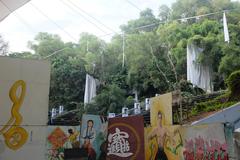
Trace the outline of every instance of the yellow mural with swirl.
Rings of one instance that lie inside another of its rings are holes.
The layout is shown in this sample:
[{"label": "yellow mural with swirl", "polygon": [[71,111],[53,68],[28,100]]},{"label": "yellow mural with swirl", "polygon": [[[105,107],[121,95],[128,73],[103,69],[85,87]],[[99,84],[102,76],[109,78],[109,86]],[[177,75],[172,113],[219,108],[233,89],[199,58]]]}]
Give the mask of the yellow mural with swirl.
[{"label": "yellow mural with swirl", "polygon": [[[5,140],[5,143],[9,149],[16,150],[22,147],[26,142],[28,138],[28,134],[26,130],[20,126],[22,122],[23,118],[19,112],[21,107],[23,103],[26,92],[26,83],[22,80],[17,80],[12,86],[9,92],[9,96],[12,102],[11,116],[7,123],[4,125],[2,129],[0,129],[0,135],[4,135],[3,136]],[[18,97],[17,93],[19,88],[20,95]]]}]

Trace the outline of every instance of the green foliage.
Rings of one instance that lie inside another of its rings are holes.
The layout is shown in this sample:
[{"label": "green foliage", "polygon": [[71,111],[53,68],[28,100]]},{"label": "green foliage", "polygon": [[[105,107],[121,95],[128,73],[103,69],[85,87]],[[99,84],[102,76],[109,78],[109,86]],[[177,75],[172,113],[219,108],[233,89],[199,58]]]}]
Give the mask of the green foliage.
[{"label": "green foliage", "polygon": [[234,104],[238,102],[234,100],[229,100],[230,93],[229,95],[228,91],[226,94],[219,96],[212,100],[205,102],[203,102],[196,104],[194,108],[192,109],[191,114],[193,116],[200,114],[204,112],[208,112],[215,111],[229,107]]},{"label": "green foliage", "polygon": [[229,90],[231,94],[230,93],[230,97],[231,99],[240,100],[240,91],[239,93],[240,89],[240,70],[233,72],[228,78],[226,82]]},{"label": "green foliage", "polygon": [[[115,34],[109,43],[105,42],[96,36],[88,33],[81,33],[78,43],[64,43],[59,36],[46,33],[39,33],[33,41],[29,42],[29,46],[34,52],[13,53],[9,56],[15,57],[41,59],[51,54],[56,53],[48,58],[51,63],[52,70],[51,75],[50,100],[50,107],[55,107],[62,105],[69,109],[75,108],[77,104],[82,104],[83,100],[85,80],[86,73],[90,74],[101,81],[98,89],[98,93],[93,102],[85,106],[86,110],[83,109],[83,105],[77,105],[82,109],[81,112],[85,112],[97,114],[107,114],[107,112],[114,112],[119,113],[124,105],[129,106],[133,106],[133,92],[137,90],[139,99],[153,96],[157,93],[163,93],[179,89],[181,89],[183,97],[188,97],[205,93],[200,89],[195,87],[190,83],[186,81],[187,67],[186,61],[187,45],[192,43],[203,49],[203,51],[198,58],[198,63],[207,64],[212,67],[213,79],[213,83],[216,90],[225,88],[224,82],[224,78],[229,76],[233,71],[239,70],[240,66],[240,13],[236,10],[240,10],[240,3],[227,0],[177,0],[170,9],[167,5],[159,6],[159,14],[156,18],[151,9],[147,9],[142,11],[137,19],[131,20],[120,28],[125,34],[125,66],[122,68],[123,44],[122,35]],[[221,19],[223,14],[210,15],[209,17],[201,17],[197,19],[193,19],[182,22],[175,19],[219,11],[225,9],[232,11],[226,12],[227,16],[230,36],[230,44],[224,43],[223,28]],[[197,113],[204,111],[215,110],[229,105],[235,101],[227,101],[226,95],[224,103],[218,99],[198,105],[193,111]]]},{"label": "green foliage", "polygon": [[[140,17],[138,19],[134,20],[130,20],[127,25],[124,25],[120,26],[121,30],[126,33],[130,34],[135,33],[146,32],[150,32],[156,30],[158,26],[159,21],[154,15],[152,12],[152,10],[147,8],[147,9],[144,10],[140,12]],[[146,27],[141,27],[147,25],[148,25],[151,24],[150,26]]]},{"label": "green foliage", "polygon": [[[106,85],[101,91],[94,99],[94,101],[86,106],[86,112],[89,113],[96,114],[105,115],[109,112],[111,112],[120,113],[123,106],[124,106],[125,102],[125,100],[126,92],[118,87],[117,85]],[[129,100],[128,98],[128,102],[129,104]]]},{"label": "green foliage", "polygon": [[8,51],[8,43],[4,41],[3,37],[0,35],[0,55],[5,55]]}]

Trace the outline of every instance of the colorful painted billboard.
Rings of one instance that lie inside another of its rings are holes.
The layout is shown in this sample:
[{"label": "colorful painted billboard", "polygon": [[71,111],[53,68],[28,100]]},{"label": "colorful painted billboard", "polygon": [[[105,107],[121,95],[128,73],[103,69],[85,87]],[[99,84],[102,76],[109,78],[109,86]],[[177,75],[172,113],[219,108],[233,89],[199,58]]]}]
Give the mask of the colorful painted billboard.
[{"label": "colorful painted billboard", "polygon": [[145,159],[144,155],[144,128],[143,117],[141,116],[129,116],[131,117],[109,118],[108,135],[107,160],[124,160],[126,159],[131,160],[143,160]]},{"label": "colorful painted billboard", "polygon": [[64,150],[67,149],[76,148],[80,148],[80,126],[48,126],[47,147],[47,155],[46,159],[49,160],[60,160],[64,159]]},{"label": "colorful painted billboard", "polygon": [[106,158],[106,150],[107,144],[106,140],[107,134],[107,127],[108,125],[106,117],[95,115],[91,115],[85,114],[87,115],[83,115],[82,119],[81,132],[81,136],[80,140],[81,144],[81,148],[86,150],[87,152],[87,158],[93,160],[105,160]]},{"label": "colorful painted billboard", "polygon": [[[44,156],[44,151],[45,143],[44,145],[46,134],[45,129],[48,117],[48,101],[50,78],[50,65],[48,61],[28,60],[18,59],[6,57],[0,57],[0,127],[0,159],[7,160],[11,160],[15,159],[22,160],[26,160],[33,155],[35,160],[42,160]],[[33,144],[35,140],[39,141],[39,145]],[[42,128],[41,132],[38,132],[39,129],[35,126]],[[42,137],[42,140],[38,139]]]},{"label": "colorful painted billboard", "polygon": [[173,124],[172,119],[172,93],[168,93],[166,94],[165,94],[151,98],[150,101],[150,116],[151,126],[156,126],[158,122],[158,117],[161,112],[162,119],[162,123],[165,125],[171,125]]},{"label": "colorful painted billboard", "polygon": [[147,131],[145,135],[145,145],[147,145],[146,154],[146,160],[227,160],[228,158],[227,146],[225,137],[224,128],[224,124],[207,124],[209,125],[189,126],[162,126],[162,128],[158,127],[157,129],[151,128],[146,128]]}]

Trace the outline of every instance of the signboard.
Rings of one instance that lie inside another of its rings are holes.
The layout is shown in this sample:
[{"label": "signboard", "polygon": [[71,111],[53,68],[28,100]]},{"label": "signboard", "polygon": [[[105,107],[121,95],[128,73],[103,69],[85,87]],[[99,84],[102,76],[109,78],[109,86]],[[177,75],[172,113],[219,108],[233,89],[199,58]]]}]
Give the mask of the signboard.
[{"label": "signboard", "polygon": [[110,118],[109,121],[108,131],[108,135],[107,140],[108,140],[107,153],[107,159],[110,160],[123,160],[127,159],[132,160],[143,160],[145,159],[144,148],[144,124],[143,117],[141,116],[132,116],[130,117]]}]

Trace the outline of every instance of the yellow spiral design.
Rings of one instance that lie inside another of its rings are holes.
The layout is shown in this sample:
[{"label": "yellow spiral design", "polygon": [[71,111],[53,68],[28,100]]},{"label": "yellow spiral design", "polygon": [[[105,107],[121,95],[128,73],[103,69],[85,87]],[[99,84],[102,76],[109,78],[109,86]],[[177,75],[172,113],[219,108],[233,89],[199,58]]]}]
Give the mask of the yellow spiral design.
[{"label": "yellow spiral design", "polygon": [[[22,119],[23,119],[19,111],[24,99],[26,92],[26,85],[24,81],[22,80],[17,80],[12,86],[9,92],[9,96],[13,104],[11,111],[11,116],[9,120],[4,127],[0,130],[0,134],[4,134],[2,135],[4,136],[6,145],[11,149],[16,150],[22,147],[26,142],[28,137],[28,133],[27,132],[24,128],[18,126],[22,123]],[[20,96],[17,96],[17,91],[20,86],[21,88]]]}]

